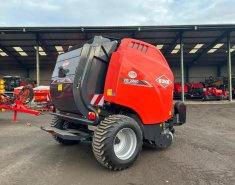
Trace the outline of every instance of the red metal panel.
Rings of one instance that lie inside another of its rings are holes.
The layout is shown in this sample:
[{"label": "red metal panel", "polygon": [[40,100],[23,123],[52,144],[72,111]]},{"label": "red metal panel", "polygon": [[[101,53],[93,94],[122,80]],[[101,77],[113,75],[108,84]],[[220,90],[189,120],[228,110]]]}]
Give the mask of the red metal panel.
[{"label": "red metal panel", "polygon": [[112,54],[112,55],[107,74],[104,92],[104,98],[106,101],[128,107],[136,112],[140,117],[144,124],[151,124],[160,123],[171,118],[173,101],[173,91],[174,79],[173,74],[166,60],[161,53],[155,46],[133,39],[123,39],[117,51]]}]

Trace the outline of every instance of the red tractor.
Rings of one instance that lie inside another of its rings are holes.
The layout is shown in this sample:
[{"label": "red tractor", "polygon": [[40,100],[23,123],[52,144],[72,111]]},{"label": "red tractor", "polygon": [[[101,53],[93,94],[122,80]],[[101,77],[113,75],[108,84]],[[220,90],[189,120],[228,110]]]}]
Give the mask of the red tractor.
[{"label": "red tractor", "polygon": [[55,116],[50,127],[42,127],[42,129],[52,134],[55,140],[62,144],[76,144],[87,139],[91,141],[94,155],[100,164],[112,170],[121,170],[130,166],[137,158],[141,150],[143,142],[158,148],[167,148],[172,144],[174,131],[174,125],[181,125],[185,123],[186,119],[186,107],[183,103],[178,102],[173,106],[173,93],[174,79],[173,74],[165,58],[156,47],[142,41],[131,39],[124,39],[120,42],[99,36],[95,36],[93,40],[89,41],[79,48],[75,47],[63,54],[59,55],[52,77],[50,88],[52,101],[56,108],[56,112],[52,113]]}]

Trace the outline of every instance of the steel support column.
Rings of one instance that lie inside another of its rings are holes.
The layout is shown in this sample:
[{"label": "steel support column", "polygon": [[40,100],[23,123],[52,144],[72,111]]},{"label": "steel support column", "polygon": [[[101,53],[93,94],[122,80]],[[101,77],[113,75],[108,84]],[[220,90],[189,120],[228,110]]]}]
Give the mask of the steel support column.
[{"label": "steel support column", "polygon": [[39,58],[39,42],[37,37],[36,46],[36,76],[37,80],[36,78],[37,82],[37,86],[41,85],[40,84],[40,73]]},{"label": "steel support column", "polygon": [[228,85],[229,97],[229,101],[232,101],[232,79],[231,64],[231,54],[230,47],[231,49],[230,36],[230,32],[227,32],[227,60],[228,76]]},{"label": "steel support column", "polygon": [[183,55],[183,36],[181,33],[180,38],[180,62],[181,76],[181,91],[182,89],[181,98],[182,102],[184,102],[184,63],[183,58],[184,60]]}]

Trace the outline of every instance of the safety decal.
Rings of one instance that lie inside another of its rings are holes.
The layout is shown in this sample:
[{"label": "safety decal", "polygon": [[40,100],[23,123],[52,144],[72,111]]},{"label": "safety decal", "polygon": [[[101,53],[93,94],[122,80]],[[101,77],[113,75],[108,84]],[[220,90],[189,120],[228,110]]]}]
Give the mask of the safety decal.
[{"label": "safety decal", "polygon": [[112,89],[107,89],[107,96],[115,96],[115,94]]},{"label": "safety decal", "polygon": [[163,75],[158,78],[156,80],[157,83],[164,88],[168,87],[172,82],[171,81],[166,75]]},{"label": "safety decal", "polygon": [[50,102],[52,101],[52,99],[50,94],[51,93],[47,94],[47,101]]},{"label": "safety decal", "polygon": [[62,91],[63,89],[63,85],[62,84],[58,84],[58,89],[57,87],[58,91]]},{"label": "safety decal", "polygon": [[104,104],[104,95],[102,94],[93,94],[92,93],[91,98],[90,104],[92,105],[99,106],[103,106]]}]

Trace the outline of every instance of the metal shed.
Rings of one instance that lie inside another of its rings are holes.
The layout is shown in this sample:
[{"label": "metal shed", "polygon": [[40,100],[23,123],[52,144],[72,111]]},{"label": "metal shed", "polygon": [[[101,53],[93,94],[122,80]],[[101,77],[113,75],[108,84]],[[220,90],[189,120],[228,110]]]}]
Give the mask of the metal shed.
[{"label": "metal shed", "polygon": [[[100,35],[115,38],[122,38],[129,37],[141,40],[152,44],[159,48],[166,58],[169,64],[172,68],[180,66],[180,81],[183,86],[185,82],[190,82],[190,70],[196,66],[212,66],[216,68],[216,75],[221,77],[221,70],[223,66],[227,66],[226,73],[229,83],[228,83],[230,95],[229,99],[232,100],[232,87],[231,83],[232,73],[232,59],[235,52],[235,24],[227,25],[193,25],[171,26],[125,26],[93,27],[0,27],[0,56],[1,70],[3,71],[13,67],[18,68],[25,71],[28,77],[31,69],[36,69],[37,83],[40,84],[40,70],[53,68],[58,54],[62,53],[67,50],[71,46],[80,44],[96,35]],[[182,92],[182,99],[184,102],[184,95]],[[3,75],[5,73],[0,71]]]}]

